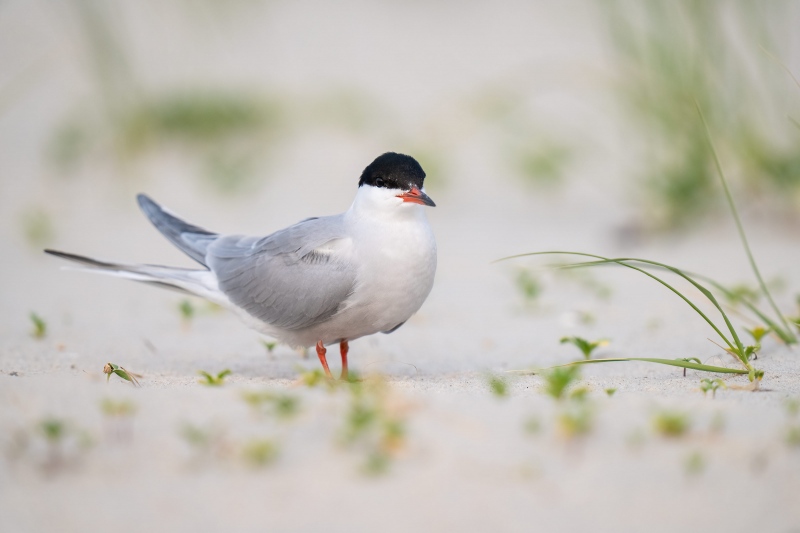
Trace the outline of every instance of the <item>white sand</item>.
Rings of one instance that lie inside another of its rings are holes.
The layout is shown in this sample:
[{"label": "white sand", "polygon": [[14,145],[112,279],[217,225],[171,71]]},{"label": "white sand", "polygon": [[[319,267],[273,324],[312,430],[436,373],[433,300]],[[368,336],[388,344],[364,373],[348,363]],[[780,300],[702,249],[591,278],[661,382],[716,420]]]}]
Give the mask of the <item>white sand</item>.
[{"label": "white sand", "polygon": [[[113,163],[96,163],[71,179],[54,176],[40,156],[48,134],[82,87],[68,46],[50,84],[39,86],[0,117],[0,249],[0,510],[0,531],[588,531],[797,531],[800,527],[800,449],[789,447],[784,436],[792,420],[783,406],[788,398],[800,398],[800,355],[767,338],[756,366],[766,371],[761,393],[722,389],[714,399],[697,390],[703,374],[647,364],[619,363],[584,369],[595,419],[592,432],[572,442],[558,435],[556,403],[543,394],[540,377],[512,378],[507,399],[490,394],[486,375],[511,369],[562,363],[578,357],[577,349],[557,344],[563,334],[613,340],[599,355],[697,358],[732,365],[708,339],[714,333],[678,298],[637,273],[606,269],[592,275],[613,290],[605,301],[574,281],[543,273],[545,291],[533,309],[525,307],[513,283],[516,264],[489,264],[494,259],[518,252],[557,249],[644,256],[708,273],[729,284],[752,278],[731,224],[724,218],[687,236],[626,247],[615,237],[632,210],[612,154],[624,150],[626,140],[595,132],[593,155],[573,166],[566,190],[548,193],[524,188],[479,149],[489,138],[479,131],[459,140],[457,179],[429,191],[439,206],[429,214],[441,249],[435,289],[419,314],[398,332],[352,342],[351,361],[357,372],[387,376],[392,406],[406,414],[408,434],[386,474],[374,478],[362,474],[365,450],[341,445],[349,396],[296,386],[299,370],[319,366],[283,346],[268,357],[257,336],[228,314],[203,312],[185,328],[177,310],[181,296],[110,278],[59,270],[60,264],[23,240],[19,220],[28,205],[44,205],[58,222],[54,248],[125,261],[190,265],[137,214],[133,195],[143,189],[193,222],[224,232],[265,233],[302,218],[346,209],[359,171],[375,155],[394,146],[384,137],[358,141],[327,133],[299,134],[266,172],[262,188],[246,197],[221,198],[198,183],[179,155],[161,152],[138,166],[133,179],[117,178]],[[408,56],[392,44],[383,55],[363,49],[378,30],[339,32],[321,21],[346,15],[317,11],[301,45],[291,30],[307,17],[305,4],[275,6],[269,16],[255,7],[252,26],[228,46],[207,43],[202,59],[194,50],[151,51],[168,37],[143,38],[142,27],[157,19],[154,8],[130,14],[145,75],[163,85],[192,78],[193,69],[213,78],[243,80],[252,72],[283,87],[301,87],[318,78],[334,86],[341,76],[385,99],[413,128],[450,96],[529,64],[548,75],[559,95],[547,109],[580,125],[605,114],[601,93],[585,94],[581,74],[601,56],[585,20],[568,18],[569,9],[504,12],[490,24],[495,41],[472,41],[465,25],[448,25],[457,10],[440,4],[423,15],[421,6],[386,5],[379,9],[356,2],[350,11],[363,28],[387,14],[424,25]],[[765,278],[782,277],[788,287],[776,294],[787,313],[800,284],[796,231],[759,221],[745,208],[744,214]],[[249,389],[285,392],[301,399],[301,413],[290,422],[253,414],[241,397]],[[68,421],[73,432],[91,438],[85,450],[70,436],[58,466],[47,469],[48,450],[35,427],[48,416]],[[12,2],[14,20],[25,20],[45,51],[65,36],[46,37],[57,16]],[[665,440],[651,429],[654,414],[666,409],[686,412],[693,424],[685,437]],[[242,447],[258,438],[276,441],[281,451],[272,464],[256,469],[242,459]],[[217,450],[202,457],[180,434],[187,422],[217,434]],[[99,405],[104,398],[133,401],[137,409],[130,426],[105,419]],[[107,384],[100,370],[110,361],[142,374],[141,389],[114,378]],[[234,371],[221,389],[198,385],[197,370],[218,371]],[[48,320],[48,336],[41,341],[30,337],[30,310]],[[495,8],[473,6],[464,20],[481,27]],[[575,325],[578,310],[594,314],[594,325]],[[542,425],[536,436],[523,431],[532,416]],[[400,86],[398,72],[413,69],[408,87]],[[567,20],[576,25],[566,38],[556,30]],[[403,32],[393,26],[382,37],[390,42]],[[686,466],[693,454],[702,458],[697,472]],[[175,73],[170,70],[178,57],[190,58]],[[733,377],[728,385],[747,386],[747,378]],[[322,45],[336,35],[329,57]],[[270,32],[260,37],[259,24],[269,24]],[[166,22],[181,13],[167,10]]]}]

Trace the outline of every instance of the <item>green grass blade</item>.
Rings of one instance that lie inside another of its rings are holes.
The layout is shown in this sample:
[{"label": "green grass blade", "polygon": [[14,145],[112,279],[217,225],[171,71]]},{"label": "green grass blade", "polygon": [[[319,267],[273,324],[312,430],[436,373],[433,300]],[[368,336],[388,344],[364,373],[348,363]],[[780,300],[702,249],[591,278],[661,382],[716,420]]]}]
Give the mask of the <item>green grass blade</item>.
[{"label": "green grass blade", "polygon": [[694,363],[682,360],[678,360],[657,358],[637,358],[612,358],[579,360],[565,364],[538,369],[520,370],[512,370],[507,372],[518,374],[527,375],[534,375],[553,369],[587,364],[617,362],[627,362],[634,361],[647,362],[716,373],[724,373],[745,375],[749,374],[749,370],[745,369],[738,369],[701,364]]},{"label": "green grass blade", "polygon": [[[614,258],[572,265],[567,265],[567,267],[576,266],[576,267],[598,265],[610,263],[625,264],[626,261],[633,261],[667,270],[681,277],[687,281],[700,291],[717,308],[726,324],[736,344],[739,354],[744,354],[744,347],[733,326],[728,317],[717,300],[710,291],[698,283],[686,272],[674,267],[659,262],[637,258]],[[746,358],[740,355],[740,359],[745,362]],[[726,338],[715,328],[718,334],[724,338]],[[696,311],[700,312],[697,308],[693,306]],[[728,345],[733,348],[729,342]]]},{"label": "green grass blade", "polygon": [[751,250],[735,204],[731,193],[720,161],[706,120],[701,107],[697,101],[695,101],[696,107],[704,127],[708,143],[729,205],[741,240],[752,269],[759,283],[761,289],[776,314],[792,337],[794,342],[797,342],[797,338],[792,331],[785,317],[780,311],[774,301],[761,275]]},{"label": "green grass blade", "polygon": [[[740,298],[739,301],[749,310],[774,331],[785,343],[790,344],[796,342],[795,336],[790,332],[785,331],[782,327],[767,316],[746,298]],[[686,272],[689,275],[695,278],[700,279],[712,286],[730,299],[734,299],[734,294],[723,285],[706,276],[698,274]]]},{"label": "green grass blade", "polygon": [[[785,331],[780,325],[766,315],[751,302],[745,298],[738,298],[742,304],[775,332],[784,343],[791,344],[794,342],[794,335],[790,332]],[[702,281],[710,285],[724,295],[729,299],[733,300],[735,296],[727,287],[710,277],[683,269],[679,269],[682,273],[691,278]],[[657,269],[668,270],[656,265],[650,265]],[[569,265],[555,265],[561,268],[571,267]]]},{"label": "green grass blade", "polygon": [[[596,255],[584,253],[563,251],[549,251],[545,252],[535,252],[517,255],[501,259],[502,260],[510,259],[528,256],[543,255],[554,255],[558,254],[567,255],[572,255],[595,258],[599,260],[579,264],[576,266],[597,266],[603,264],[617,264],[640,272],[662,284],[681,298],[707,322],[727,345],[734,351],[740,351],[743,355],[744,349],[726,315],[709,291],[701,286],[699,286],[706,296],[710,296],[711,300],[721,312],[737,342],[736,346],[723,334],[713,321],[690,300],[679,291],[660,278],[650,273],[645,270],[615,259],[611,259]],[[663,264],[663,267],[673,271],[673,268]],[[641,261],[647,263],[646,259]]]}]

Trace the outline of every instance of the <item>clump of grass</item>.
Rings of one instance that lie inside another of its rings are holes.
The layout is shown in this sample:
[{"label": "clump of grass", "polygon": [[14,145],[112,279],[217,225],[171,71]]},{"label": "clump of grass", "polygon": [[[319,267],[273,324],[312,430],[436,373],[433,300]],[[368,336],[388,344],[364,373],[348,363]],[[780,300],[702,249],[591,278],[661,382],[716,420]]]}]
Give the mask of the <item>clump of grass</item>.
[{"label": "clump of grass", "polygon": [[754,347],[754,352],[760,351],[761,345],[761,341],[766,335],[772,331],[772,327],[757,326],[752,328],[746,329],[748,333],[753,339],[755,344]]},{"label": "clump of grass", "polygon": [[230,369],[226,369],[214,375],[209,373],[205,371],[198,371],[198,374],[204,378],[197,382],[206,386],[212,386],[217,387],[223,385],[227,376],[232,374],[232,371]]},{"label": "clump of grass", "polygon": [[797,417],[800,413],[800,399],[794,398],[786,399],[785,406],[787,413],[790,417]]},{"label": "clump of grass", "polygon": [[540,186],[552,186],[561,182],[566,168],[573,159],[572,150],[567,145],[555,142],[551,139],[542,139],[537,142],[527,142],[522,146],[513,151],[512,158],[515,162],[517,171],[530,183]]},{"label": "clump of grass", "polygon": [[800,448],[800,425],[794,425],[788,427],[786,431],[785,440],[787,444],[791,447]]},{"label": "clump of grass", "polygon": [[562,436],[568,439],[572,439],[587,435],[591,430],[593,426],[593,412],[590,405],[585,402],[581,401],[579,402],[572,402],[568,404],[562,409],[557,418],[557,426]]},{"label": "clump of grass", "polygon": [[718,411],[719,412],[715,412],[710,421],[709,425],[709,429],[711,433],[718,434],[723,432],[726,425],[726,421],[725,417],[723,413]]},{"label": "clump of grass", "polygon": [[508,393],[508,385],[506,380],[501,377],[494,375],[490,375],[487,379],[487,383],[490,390],[493,395],[499,398],[507,397]]},{"label": "clump of grass", "polygon": [[225,459],[231,456],[234,450],[234,445],[226,438],[225,433],[221,428],[213,425],[209,425],[205,427],[188,423],[183,423],[179,429],[179,435],[193,451],[195,455],[194,460],[198,465],[205,465],[211,460]]},{"label": "clump of grass", "polygon": [[727,389],[726,383],[722,379],[716,378],[718,379],[703,378],[700,383],[700,390],[706,395],[710,391],[712,394],[712,398],[716,398],[715,397],[717,390],[722,389]]},{"label": "clump of grass", "polygon": [[191,447],[203,448],[207,446],[212,439],[210,432],[192,424],[186,423],[180,428],[180,435]]},{"label": "clump of grass", "polygon": [[276,341],[269,341],[261,340],[262,344],[267,351],[268,355],[272,356],[274,351],[278,344]]},{"label": "clump of grass", "polygon": [[139,386],[140,385],[137,378],[141,378],[141,375],[133,373],[118,365],[108,362],[104,367],[103,371],[107,376],[107,382],[109,381],[112,374],[117,376],[131,383],[135,386]]},{"label": "clump of grass", "polygon": [[128,400],[115,400],[108,398],[104,398],[100,403],[100,407],[103,414],[108,417],[117,418],[125,418],[133,416],[136,412],[136,405],[132,402]]},{"label": "clump of grass", "polygon": [[52,219],[48,212],[40,208],[35,208],[27,210],[23,215],[21,219],[23,234],[27,243],[38,249],[47,245],[52,242],[55,236],[55,228],[53,224]]},{"label": "clump of grass", "polygon": [[523,425],[523,429],[527,434],[532,435],[537,435],[541,432],[542,428],[542,424],[540,419],[536,416],[529,416],[525,421]]},{"label": "clump of grass", "polygon": [[545,384],[544,392],[556,400],[561,400],[567,397],[567,390],[571,384],[579,378],[580,372],[578,366],[570,366],[566,367],[556,367],[552,369],[544,374]]},{"label": "clump of grass", "polygon": [[[719,206],[711,194],[714,185],[713,158],[703,146],[705,135],[703,125],[694,120],[694,99],[703,106],[715,131],[725,131],[725,149],[756,193],[770,191],[780,199],[793,197],[799,185],[800,153],[795,149],[798,133],[785,118],[785,103],[789,97],[787,85],[763,57],[756,57],[759,45],[773,49],[793,32],[789,4],[774,3],[757,6],[751,3],[685,2],[634,2],[618,0],[603,4],[602,14],[608,21],[609,34],[621,68],[620,96],[646,141],[641,175],[637,181],[645,184],[650,201],[646,213],[661,228],[688,228],[704,214]],[[778,126],[774,136],[767,133]],[[757,100],[761,106],[750,105]]]},{"label": "clump of grass", "polygon": [[274,462],[278,456],[279,450],[278,444],[269,439],[254,439],[245,443],[242,450],[242,455],[247,463],[257,467],[262,467]]},{"label": "clump of grass", "polygon": [[800,448],[800,424],[798,424],[796,420],[800,414],[800,399],[794,398],[786,399],[785,405],[786,411],[790,421],[785,431],[785,442],[791,447],[795,447]]},{"label": "clump of grass", "polygon": [[310,388],[316,388],[316,387],[324,384],[331,388],[337,385],[334,383],[328,383],[330,382],[322,371],[318,369],[300,372],[299,381],[303,386]]},{"label": "clump of grass", "polygon": [[678,438],[684,436],[689,430],[691,426],[691,419],[688,414],[683,412],[667,410],[663,410],[658,412],[653,416],[652,421],[653,427],[656,433],[664,437],[671,438]]},{"label": "clump of grass", "polygon": [[758,287],[747,283],[740,283],[730,286],[724,295],[731,305],[736,306],[743,304],[747,302],[758,303],[761,297],[761,294]]},{"label": "clump of grass", "polygon": [[580,337],[574,336],[569,337],[563,337],[559,340],[561,344],[571,344],[575,346],[579,349],[586,360],[591,359],[591,355],[593,351],[600,347],[608,346],[609,342],[607,339],[602,339],[594,341],[588,341]]},{"label": "clump of grass", "polygon": [[128,400],[114,400],[110,398],[104,398],[100,403],[100,407],[101,411],[108,421],[106,432],[111,438],[120,441],[130,440],[133,434],[131,421],[137,410],[135,404]]},{"label": "clump of grass", "polygon": [[633,449],[638,449],[642,448],[646,441],[646,436],[645,431],[641,428],[636,428],[627,435],[625,439],[628,446]]},{"label": "clump of grass", "polygon": [[43,339],[47,334],[47,323],[41,316],[34,312],[31,312],[29,315],[33,328],[31,334],[34,338],[39,339]]},{"label": "clump of grass", "polygon": [[383,380],[373,378],[366,381],[360,381],[347,385],[350,395],[349,405],[346,412],[344,426],[341,431],[342,442],[348,447],[361,449],[366,455],[366,460],[363,464],[363,471],[371,476],[386,473],[392,461],[404,446],[406,438],[406,423],[403,411],[391,402],[387,385]]},{"label": "clump of grass", "polygon": [[261,413],[266,412],[270,413],[281,419],[290,419],[296,416],[300,411],[300,400],[298,397],[283,393],[276,393],[269,391],[245,391],[242,396],[243,400],[257,412]]},{"label": "clump of grass", "polygon": [[[524,254],[513,257],[554,254],[570,255],[591,258],[592,260],[564,266],[561,268],[574,268],[607,265],[619,265],[640,273],[654,280],[678,296],[694,310],[715,332],[723,342],[725,350],[732,354],[742,365],[744,369],[736,369],[700,364],[685,360],[653,358],[623,358],[589,359],[574,362],[569,365],[625,361],[642,361],[712,372],[746,374],[751,382],[755,383],[763,377],[763,371],[756,369],[749,361],[756,356],[759,345],[744,346],[728,316],[711,291],[698,281],[705,281],[725,294],[726,288],[708,278],[689,273],[673,266],[658,262],[639,258],[609,258],[593,254],[557,251]],[[797,336],[790,328],[786,318],[777,307],[762,277],[750,248],[735,204],[700,105],[695,102],[707,143],[736,226],[739,237],[763,295],[769,303],[777,319],[771,320],[750,303],[749,308],[787,343],[797,343]],[[727,329],[728,336],[691,300],[679,290],[660,277],[650,271],[654,269],[669,272],[689,283],[707,299],[721,315]],[[535,373],[538,371],[530,370],[520,373]]]},{"label": "clump of grass", "polygon": [[687,456],[684,463],[685,472],[689,475],[699,475],[706,469],[706,461],[704,455],[698,451],[694,451]]},{"label": "clump of grass", "polygon": [[67,425],[63,420],[55,418],[46,418],[39,423],[39,428],[46,441],[53,444],[56,444],[60,443],[67,433]]},{"label": "clump of grass", "polygon": [[538,299],[542,292],[542,286],[540,281],[530,270],[524,269],[518,272],[515,279],[515,284],[526,305],[533,305]]},{"label": "clump of grass", "polygon": [[82,453],[91,447],[92,440],[88,433],[63,419],[54,417],[47,417],[37,422],[33,436],[44,441],[46,448],[46,454],[44,458],[34,459],[40,461],[39,465],[46,474],[53,474],[76,462]]},{"label": "clump of grass", "polygon": [[195,308],[191,301],[187,299],[184,299],[180,301],[178,308],[182,320],[185,326],[189,325],[196,314]]},{"label": "clump of grass", "polygon": [[579,377],[580,368],[576,366],[556,367],[543,374],[545,381],[545,387],[543,392],[558,402],[559,412],[556,418],[557,429],[563,438],[570,439],[586,436],[592,428],[594,413],[587,396],[589,391],[586,387],[572,387]]}]

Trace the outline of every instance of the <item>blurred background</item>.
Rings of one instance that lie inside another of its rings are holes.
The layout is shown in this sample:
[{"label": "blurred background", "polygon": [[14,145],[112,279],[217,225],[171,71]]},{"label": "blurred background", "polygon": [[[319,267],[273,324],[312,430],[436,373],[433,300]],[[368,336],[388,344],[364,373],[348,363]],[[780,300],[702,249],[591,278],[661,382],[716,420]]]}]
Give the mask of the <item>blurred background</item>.
[{"label": "blurred background", "polygon": [[[219,232],[265,234],[306,217],[344,211],[352,200],[361,170],[378,154],[392,150],[414,155],[428,173],[426,188],[439,207],[429,212],[441,248],[437,285],[418,321],[438,326],[426,344],[448,353],[467,328],[472,334],[460,351],[521,350],[528,339],[519,333],[509,344],[474,333],[499,313],[513,314],[544,290],[539,274],[489,262],[512,253],[563,248],[607,254],[638,252],[714,273],[728,283],[747,275],[694,103],[701,105],[757,248],[781,250],[796,231],[800,213],[800,46],[798,1],[671,1],[461,2],[220,0],[2,0],[0,6],[0,236],[4,248],[2,309],[9,331],[25,328],[27,309],[44,309],[65,325],[108,331],[130,326],[132,308],[140,321],[167,317],[151,311],[153,299],[162,298],[172,317],[177,296],[148,294],[144,303],[123,307],[145,289],[117,281],[57,272],[57,262],[40,253],[45,246],[121,261],[192,265],[151,229],[135,207],[134,194],[144,191],[193,222]],[[600,302],[606,291],[594,278],[581,278],[582,298]],[[776,276],[795,267],[780,251],[767,270]]]}]

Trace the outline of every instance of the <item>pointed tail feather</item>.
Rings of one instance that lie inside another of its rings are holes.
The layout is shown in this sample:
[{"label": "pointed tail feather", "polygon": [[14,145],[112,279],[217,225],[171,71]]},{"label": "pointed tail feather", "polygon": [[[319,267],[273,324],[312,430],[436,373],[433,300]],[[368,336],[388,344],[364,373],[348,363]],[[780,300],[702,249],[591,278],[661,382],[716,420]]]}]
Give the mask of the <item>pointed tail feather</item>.
[{"label": "pointed tail feather", "polygon": [[217,234],[208,231],[200,227],[192,225],[175,216],[144,194],[139,194],[136,198],[141,209],[155,227],[178,248],[200,264],[207,267],[205,260],[206,250],[209,244],[217,238]]},{"label": "pointed tail feather", "polygon": [[124,278],[164,288],[168,288],[202,297],[224,306],[227,302],[227,298],[217,289],[215,277],[209,271],[169,267],[154,265],[145,265],[114,263],[95,259],[75,254],[45,248],[44,253],[80,264],[77,270],[81,270],[105,274]]}]

